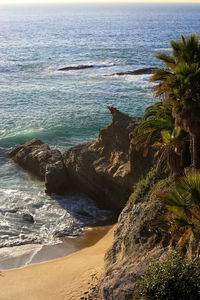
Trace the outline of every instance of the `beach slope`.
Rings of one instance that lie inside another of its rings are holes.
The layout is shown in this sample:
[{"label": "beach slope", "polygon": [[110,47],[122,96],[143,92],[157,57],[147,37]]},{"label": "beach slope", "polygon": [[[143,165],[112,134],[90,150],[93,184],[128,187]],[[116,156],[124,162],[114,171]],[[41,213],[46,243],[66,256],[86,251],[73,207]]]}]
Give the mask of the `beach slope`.
[{"label": "beach slope", "polygon": [[5,300],[12,300],[14,299],[23,300],[77,300],[84,296],[87,297],[87,292],[93,290],[96,283],[96,279],[103,270],[104,262],[104,255],[106,251],[111,245],[113,238],[114,227],[112,227],[105,236],[94,245],[83,249],[69,256],[47,262],[31,265],[20,269],[16,269],[8,271],[2,271],[0,278],[1,285],[0,294],[0,299]]}]

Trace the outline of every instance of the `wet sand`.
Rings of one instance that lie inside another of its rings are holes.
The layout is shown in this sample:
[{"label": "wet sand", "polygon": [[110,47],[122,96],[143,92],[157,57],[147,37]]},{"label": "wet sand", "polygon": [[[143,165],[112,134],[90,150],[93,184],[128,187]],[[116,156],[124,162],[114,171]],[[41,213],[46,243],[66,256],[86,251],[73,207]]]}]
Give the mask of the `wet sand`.
[{"label": "wet sand", "polygon": [[112,226],[99,226],[94,228],[90,227],[85,228],[82,236],[74,238],[68,238],[66,237],[61,239],[62,243],[51,245],[30,244],[26,245],[11,247],[0,248],[0,270],[8,270],[23,267],[30,264],[42,262],[62,257],[67,256],[86,247],[92,246],[94,244],[105,235]]},{"label": "wet sand", "polygon": [[86,297],[88,291],[94,289],[98,277],[103,272],[104,262],[104,256],[106,251],[111,245],[115,226],[108,226],[104,227],[94,228],[90,231],[86,231],[86,234],[81,238],[76,240],[75,246],[78,251],[68,256],[46,262],[33,264],[22,268],[1,272],[0,282],[1,286],[0,293],[0,300],[26,300],[78,300],[85,295]]}]

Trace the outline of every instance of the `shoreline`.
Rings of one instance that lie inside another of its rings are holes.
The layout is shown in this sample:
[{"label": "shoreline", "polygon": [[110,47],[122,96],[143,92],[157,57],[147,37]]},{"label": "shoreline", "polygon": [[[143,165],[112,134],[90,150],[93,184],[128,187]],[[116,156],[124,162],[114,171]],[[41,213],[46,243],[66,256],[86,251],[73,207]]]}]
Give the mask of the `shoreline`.
[{"label": "shoreline", "polygon": [[78,300],[95,290],[97,282],[97,278],[102,274],[104,267],[104,257],[105,253],[112,243],[115,226],[111,226],[107,233],[96,243],[88,246],[66,257],[59,258],[45,262],[30,265],[23,268],[15,269],[7,271],[1,271],[0,281],[3,288],[0,289],[0,299],[9,300],[14,299],[23,300],[27,299],[28,300]]},{"label": "shoreline", "polygon": [[30,265],[35,264],[46,262],[68,256],[73,254],[80,250],[91,246],[98,242],[114,225],[106,225],[104,226],[87,227],[83,229],[83,234],[79,237],[71,238],[73,237],[66,237],[62,238],[60,243],[53,245],[29,244],[19,246],[11,247],[5,247],[0,249],[0,272],[5,271],[19,269]]}]

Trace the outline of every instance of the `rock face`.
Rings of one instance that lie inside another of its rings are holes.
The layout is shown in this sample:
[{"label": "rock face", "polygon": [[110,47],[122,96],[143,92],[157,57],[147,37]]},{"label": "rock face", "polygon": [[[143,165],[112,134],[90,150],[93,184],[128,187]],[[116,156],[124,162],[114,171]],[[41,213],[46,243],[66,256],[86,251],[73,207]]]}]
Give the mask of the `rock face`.
[{"label": "rock face", "polygon": [[159,258],[164,255],[168,250],[167,244],[161,246],[162,234],[154,227],[150,225],[152,221],[162,210],[162,206],[159,200],[156,199],[155,195],[155,191],[160,192],[166,187],[170,180],[167,174],[159,173],[159,171],[151,171],[145,180],[142,180],[136,188],[134,192],[131,196],[128,203],[119,216],[118,223],[114,235],[114,241],[112,246],[107,252],[105,258],[105,271],[100,282],[100,299],[111,300],[132,300],[133,298],[137,280],[145,271],[150,257]]},{"label": "rock face", "polygon": [[10,153],[10,157],[23,168],[27,170],[36,176],[45,181],[46,191],[49,193],[54,192],[52,193],[62,194],[66,190],[67,176],[66,168],[63,162],[63,158],[59,150],[51,150],[49,146],[46,145],[41,141],[37,139],[34,139],[16,148]]},{"label": "rock face", "polygon": [[152,153],[147,158],[143,158],[142,153],[136,151],[130,141],[130,132],[139,124],[140,120],[136,118],[132,118],[112,107],[109,107],[112,117],[112,122],[104,129],[100,130],[98,139],[91,142],[80,144],[66,151],[63,155],[57,150],[52,150],[46,145],[38,139],[34,139],[15,149],[10,153],[11,158],[23,168],[31,172],[40,178],[45,181],[46,188],[47,192],[60,194],[71,189],[82,192],[90,196],[97,201],[100,206],[107,207],[119,212],[123,209],[135,183],[148,172],[152,165]]},{"label": "rock face", "polygon": [[[79,190],[88,194],[101,205],[110,207],[118,212],[120,212],[124,206],[132,190],[133,185],[147,172],[152,164],[152,160],[148,156],[149,163],[143,168],[138,167],[136,172],[130,172],[135,168],[130,166],[130,159],[129,154],[130,142],[129,133],[139,124],[140,120],[136,118],[132,118],[112,107],[108,107],[112,115],[112,122],[104,129],[100,130],[98,139],[94,141],[82,144],[72,148],[65,152],[63,156],[65,164],[67,168],[68,175],[74,187]],[[138,152],[135,155],[135,162],[137,165],[137,160],[142,160],[142,154]]]}]

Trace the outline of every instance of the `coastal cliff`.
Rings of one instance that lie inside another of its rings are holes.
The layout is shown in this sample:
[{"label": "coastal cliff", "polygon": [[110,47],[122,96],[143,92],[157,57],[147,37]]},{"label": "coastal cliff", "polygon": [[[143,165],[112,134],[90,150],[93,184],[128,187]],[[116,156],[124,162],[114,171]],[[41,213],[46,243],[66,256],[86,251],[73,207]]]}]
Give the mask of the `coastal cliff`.
[{"label": "coastal cliff", "polygon": [[129,199],[128,203],[119,216],[117,227],[114,233],[114,241],[110,249],[106,252],[105,259],[105,271],[99,283],[100,299],[104,299],[109,300],[113,299],[118,300],[127,300],[132,299],[136,288],[137,281],[141,275],[143,275],[147,267],[150,258],[159,258],[166,254],[169,249],[167,244],[165,245],[161,244],[162,236],[161,232],[152,225],[152,221],[159,215],[163,208],[160,202],[156,197],[156,193],[166,188],[172,180],[168,173],[157,167],[149,172],[146,178],[140,181]]},{"label": "coastal cliff", "polygon": [[[44,181],[47,193],[65,193],[69,191],[79,191],[91,196],[102,207],[109,207],[120,215],[114,234],[114,241],[105,254],[105,268],[95,288],[88,289],[86,299],[125,300],[132,300],[137,289],[138,280],[145,272],[148,266],[150,257],[158,259],[165,257],[169,250],[169,237],[163,240],[163,232],[153,223],[163,211],[163,204],[157,199],[157,193],[165,190],[171,185],[172,181],[170,174],[159,165],[153,167],[153,153],[149,151],[148,156],[144,158],[142,153],[137,151],[132,141],[132,131],[141,121],[136,118],[132,118],[112,107],[108,107],[112,115],[112,121],[106,128],[99,131],[98,139],[75,146],[62,154],[57,150],[53,150],[38,139],[32,140],[14,149],[10,154],[11,158],[23,168],[29,171]],[[191,248],[195,241],[191,240]]]}]

